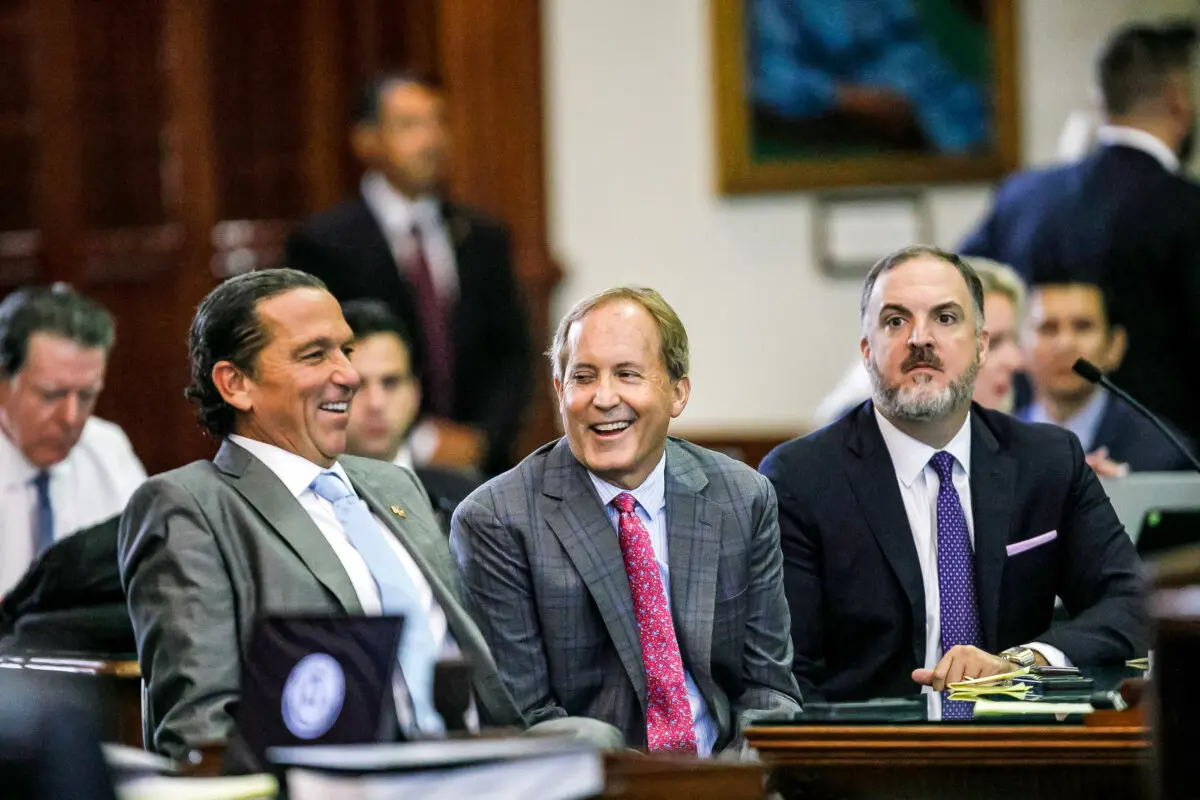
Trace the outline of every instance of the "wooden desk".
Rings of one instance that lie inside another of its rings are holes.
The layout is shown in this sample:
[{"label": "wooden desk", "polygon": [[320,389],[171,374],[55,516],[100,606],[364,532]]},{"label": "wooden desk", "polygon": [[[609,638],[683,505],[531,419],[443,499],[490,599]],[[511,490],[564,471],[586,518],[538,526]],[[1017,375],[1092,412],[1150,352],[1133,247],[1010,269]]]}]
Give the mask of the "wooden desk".
[{"label": "wooden desk", "polygon": [[1144,769],[1150,761],[1147,733],[1134,716],[1114,725],[1061,726],[939,725],[935,724],[903,726],[862,725],[763,727],[747,730],[747,738],[773,770],[776,784],[784,797],[889,798],[1050,798],[1143,797]]},{"label": "wooden desk", "polygon": [[113,741],[139,748],[143,747],[141,693],[141,678],[138,663],[132,660],[109,660],[80,657],[34,657],[0,656],[0,669],[21,670],[40,681],[59,685],[69,691],[78,693],[93,708],[99,708],[98,718],[102,721],[102,736],[105,741]]},{"label": "wooden desk", "polygon": [[659,757],[649,757],[632,754],[608,754],[605,759],[606,787],[604,797],[625,800],[657,800],[661,798],[688,798],[692,800],[757,800],[765,796],[766,767],[758,764],[734,764]]}]

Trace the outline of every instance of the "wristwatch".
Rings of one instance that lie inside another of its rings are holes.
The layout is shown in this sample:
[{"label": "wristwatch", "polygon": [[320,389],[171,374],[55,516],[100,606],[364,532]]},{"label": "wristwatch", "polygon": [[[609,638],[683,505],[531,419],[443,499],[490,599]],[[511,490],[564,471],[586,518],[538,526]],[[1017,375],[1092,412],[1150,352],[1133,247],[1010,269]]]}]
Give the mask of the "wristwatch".
[{"label": "wristwatch", "polygon": [[1009,661],[1018,667],[1023,668],[1031,667],[1035,665],[1036,659],[1034,651],[1031,648],[1018,646],[1009,648],[1000,652],[999,657]]}]

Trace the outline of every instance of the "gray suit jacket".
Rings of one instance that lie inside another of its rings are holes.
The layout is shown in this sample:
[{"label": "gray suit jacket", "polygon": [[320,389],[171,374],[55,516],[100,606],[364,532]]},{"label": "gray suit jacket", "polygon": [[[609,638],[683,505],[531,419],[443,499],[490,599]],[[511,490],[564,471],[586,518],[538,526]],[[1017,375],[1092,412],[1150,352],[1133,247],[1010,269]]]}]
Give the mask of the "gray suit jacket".
[{"label": "gray suit jacket", "polygon": [[[496,657],[503,679],[531,723],[570,715],[601,719],[621,729],[631,747],[646,746],[646,681],[634,609],[618,538],[584,469],[562,439],[538,449],[514,469],[488,482],[460,505],[452,521],[451,545],[465,579],[468,606]],[[666,497],[672,614],[683,660],[719,727],[716,750],[739,743],[742,724],[758,710],[799,710],[800,694],[791,672],[790,616],[783,592],[782,563],[775,496],[767,480],[739,462],[680,440],[667,440]]]},{"label": "gray suit jacket", "polygon": [[[271,614],[363,614],[359,600],[335,553],[306,512],[270,469],[240,446],[226,441],[212,462],[200,461],[151,478],[133,495],[122,518],[119,536],[120,566],[148,693],[144,722],[147,746],[177,759],[198,743],[229,740],[234,727],[242,664],[257,618]],[[475,663],[474,689],[482,720],[493,725],[523,725],[522,717],[502,684],[484,640],[460,604],[461,582],[426,495],[411,472],[383,462],[347,456],[339,459],[358,494],[391,529],[419,566],[447,617],[449,630],[466,656]],[[394,503],[407,511],[405,520],[388,510]]]}]

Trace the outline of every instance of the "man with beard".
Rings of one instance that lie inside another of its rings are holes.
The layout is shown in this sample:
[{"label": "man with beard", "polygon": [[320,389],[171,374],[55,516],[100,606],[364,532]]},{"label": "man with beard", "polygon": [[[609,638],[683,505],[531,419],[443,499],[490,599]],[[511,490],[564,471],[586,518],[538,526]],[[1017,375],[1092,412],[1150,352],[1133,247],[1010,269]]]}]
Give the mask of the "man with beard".
[{"label": "man with beard", "polygon": [[[976,272],[957,255],[918,245],[885,256],[868,274],[861,297],[862,355],[873,382],[873,399],[821,431],[779,446],[759,468],[772,481],[778,497],[786,592],[791,613],[795,674],[803,694],[838,701],[913,694],[921,687],[937,692],[963,678],[1008,672],[1016,666],[1117,664],[1144,651],[1147,635],[1136,554],[1074,435],[1055,427],[1029,424],[971,402],[973,385],[987,350],[982,288]],[[946,700],[939,708],[944,717],[969,716],[971,709]],[[1057,595],[1062,598],[1071,621],[1050,627]]]},{"label": "man with beard", "polygon": [[1132,345],[1113,378],[1160,415],[1169,418],[1193,438],[1200,438],[1200,405],[1193,402],[1193,343],[1200,330],[1200,188],[1180,174],[1192,154],[1196,121],[1192,71],[1197,31],[1189,23],[1158,26],[1135,25],[1118,30],[1104,47],[1097,64],[1097,78],[1107,124],[1099,132],[1101,147],[1078,163],[1021,173],[1000,186],[991,212],[959,248],[962,254],[983,256],[1013,265],[1027,281],[1048,267],[1073,283],[1097,284],[1115,299],[1114,314],[1122,319]]}]

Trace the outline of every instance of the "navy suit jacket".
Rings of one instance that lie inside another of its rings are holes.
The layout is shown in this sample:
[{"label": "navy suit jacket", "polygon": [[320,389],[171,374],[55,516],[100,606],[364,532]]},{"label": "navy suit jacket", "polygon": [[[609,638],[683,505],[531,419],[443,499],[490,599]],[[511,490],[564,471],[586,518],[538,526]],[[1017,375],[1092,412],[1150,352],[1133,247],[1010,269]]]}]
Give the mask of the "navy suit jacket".
[{"label": "navy suit jacket", "polygon": [[[442,213],[454,250],[459,286],[458,300],[452,315],[454,374],[451,419],[483,429],[489,443],[483,471],[493,473],[511,466],[514,441],[527,410],[532,388],[532,353],[525,311],[514,275],[509,232],[501,223],[465,207],[444,203]],[[415,291],[398,268],[385,235],[361,194],[308,220],[287,238],[287,265],[319,277],[339,301],[368,298],[385,300],[414,336],[414,365],[424,378],[425,346]]]},{"label": "navy suit jacket", "polygon": [[[1184,471],[1192,469],[1191,464],[1154,425],[1117,397],[1110,396],[1106,405],[1095,434],[1092,449],[1107,447],[1110,459],[1128,465],[1131,471]],[[1193,453],[1195,445],[1180,431],[1173,431]],[[1016,412],[1018,418],[1027,419],[1030,410],[1026,407]]]},{"label": "navy suit jacket", "polygon": [[[920,566],[893,465],[869,401],[826,428],[779,446],[764,459],[760,469],[772,482],[778,496],[785,588],[791,613],[795,674],[802,693],[837,701],[916,694],[911,672],[925,663],[925,598]],[[1139,559],[1074,435],[1052,426],[1031,424],[971,405],[971,486],[977,587],[984,649],[993,652],[1035,640],[1057,647],[1076,665],[1118,663],[1145,652],[1147,633]],[[1009,556],[1008,547],[1053,531],[1057,537]],[[1051,627],[1056,595],[1062,598],[1072,620]]]},{"label": "navy suit jacket", "polygon": [[983,256],[1013,265],[1027,280],[1094,282],[1112,289],[1115,317],[1129,331],[1130,349],[1113,380],[1194,439],[1200,439],[1200,405],[1193,402],[1197,386],[1194,344],[1200,336],[1200,186],[1168,172],[1150,155],[1126,146],[1106,146],[1078,163],[1019,174],[1001,185],[986,220],[959,245],[962,254]]}]

